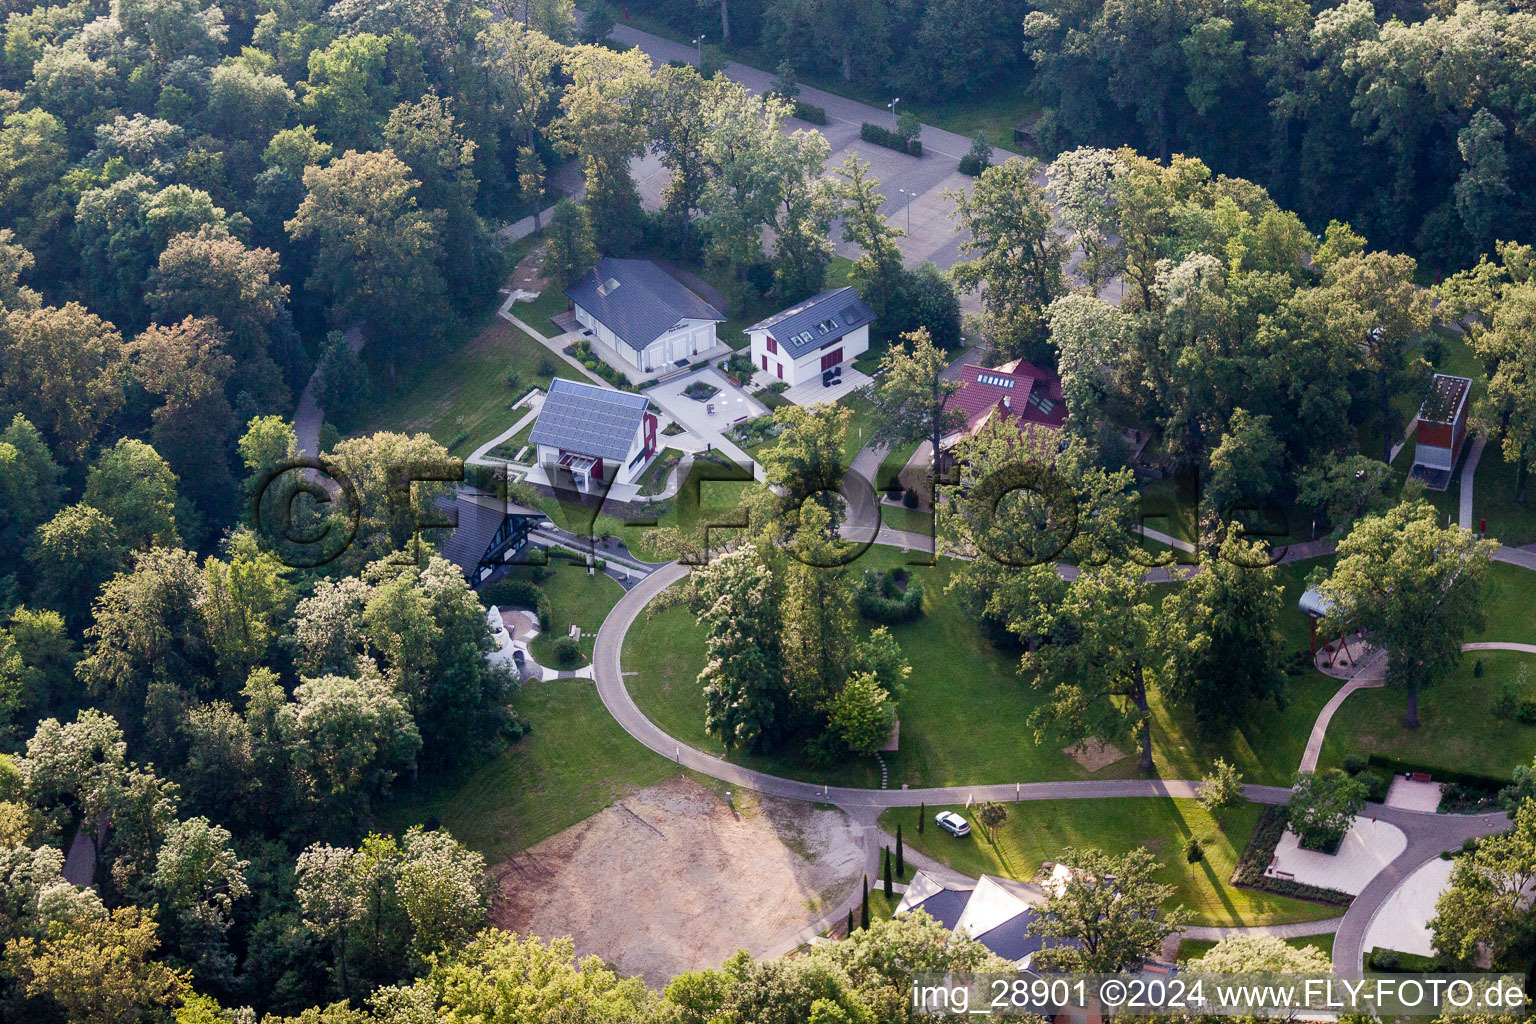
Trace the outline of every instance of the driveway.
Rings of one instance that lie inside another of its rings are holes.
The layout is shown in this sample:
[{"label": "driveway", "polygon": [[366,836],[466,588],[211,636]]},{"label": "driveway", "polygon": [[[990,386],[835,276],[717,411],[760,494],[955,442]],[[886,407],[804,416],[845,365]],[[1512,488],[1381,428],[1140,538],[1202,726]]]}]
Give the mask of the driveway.
[{"label": "driveway", "polygon": [[[761,478],[761,470],[749,455],[723,434],[735,422],[768,414],[767,408],[730,382],[723,373],[713,367],[707,367],[669,382],[652,387],[645,392],[659,407],[693,435],[715,449],[720,450],[739,463],[753,465],[755,475]],[[718,389],[718,393],[706,401],[699,401],[682,394],[693,382],[704,382]]]}]

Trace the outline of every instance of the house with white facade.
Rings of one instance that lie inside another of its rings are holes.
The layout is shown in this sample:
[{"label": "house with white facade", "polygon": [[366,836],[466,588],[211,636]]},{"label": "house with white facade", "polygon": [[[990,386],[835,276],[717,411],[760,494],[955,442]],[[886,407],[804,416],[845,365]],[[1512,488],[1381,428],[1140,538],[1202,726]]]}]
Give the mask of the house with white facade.
[{"label": "house with white facade", "polygon": [[593,270],[564,292],[571,302],[576,321],[589,332],[593,349],[605,362],[636,380],[655,376],[730,352],[717,338],[716,325],[726,319],[721,312],[648,260],[602,258]]},{"label": "house with white facade", "polygon": [[869,349],[869,327],[877,317],[850,286],[821,292],[746,329],[751,341],[750,351],[754,365],[772,378],[793,387],[820,380],[824,373],[834,373],[844,364],[855,359]]},{"label": "house with white facade", "polygon": [[613,486],[636,482],[657,453],[658,416],[650,410],[646,396],[572,380],[554,379],[530,434],[530,440],[536,447],[538,465],[551,485],[563,482],[583,492],[603,492]]}]

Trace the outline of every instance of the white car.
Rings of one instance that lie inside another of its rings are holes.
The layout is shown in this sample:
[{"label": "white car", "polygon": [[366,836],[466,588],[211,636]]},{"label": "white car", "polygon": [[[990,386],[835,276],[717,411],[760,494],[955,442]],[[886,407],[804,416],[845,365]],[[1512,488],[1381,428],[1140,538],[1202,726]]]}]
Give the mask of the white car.
[{"label": "white car", "polygon": [[935,820],[938,826],[955,837],[962,837],[968,835],[970,831],[970,826],[962,816],[953,812],[945,811],[935,814]]}]

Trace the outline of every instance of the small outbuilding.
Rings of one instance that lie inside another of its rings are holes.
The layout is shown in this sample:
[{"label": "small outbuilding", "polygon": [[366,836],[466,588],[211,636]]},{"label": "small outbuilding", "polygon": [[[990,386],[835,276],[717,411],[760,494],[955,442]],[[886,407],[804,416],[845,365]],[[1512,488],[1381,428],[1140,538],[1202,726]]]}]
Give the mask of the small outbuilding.
[{"label": "small outbuilding", "polygon": [[1472,382],[1469,378],[1436,374],[1433,380],[1432,392],[1419,411],[1415,427],[1415,454],[1411,474],[1424,480],[1428,488],[1440,491],[1447,490],[1466,438]]}]

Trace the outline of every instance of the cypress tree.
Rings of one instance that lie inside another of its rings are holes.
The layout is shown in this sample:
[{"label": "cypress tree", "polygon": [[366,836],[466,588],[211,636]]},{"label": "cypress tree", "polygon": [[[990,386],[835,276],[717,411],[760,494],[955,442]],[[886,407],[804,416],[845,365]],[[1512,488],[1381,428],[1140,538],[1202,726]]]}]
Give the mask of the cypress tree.
[{"label": "cypress tree", "polygon": [[883,884],[884,894],[887,900],[891,900],[893,896],[892,865],[891,853],[889,848],[883,848]]},{"label": "cypress tree", "polygon": [[870,920],[869,913],[869,904],[868,895],[869,889],[867,875],[863,878],[863,892],[860,915],[860,925],[862,929],[868,929]]},{"label": "cypress tree", "polygon": [[904,850],[901,825],[898,823],[895,852],[896,873],[898,877],[905,877]]},{"label": "cypress tree", "polygon": [[922,835],[924,831],[924,824],[926,816],[926,807],[925,803],[921,803],[919,816],[917,824],[918,828],[918,834]]},{"label": "cypress tree", "polygon": [[854,921],[852,908],[849,908],[847,915],[847,922],[846,935],[851,936],[854,929]]}]

